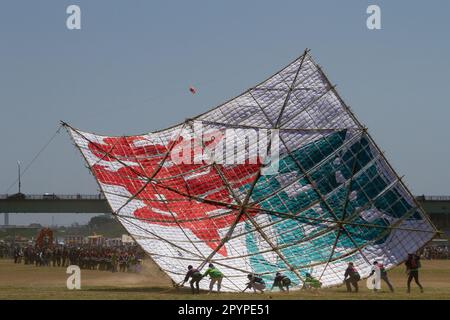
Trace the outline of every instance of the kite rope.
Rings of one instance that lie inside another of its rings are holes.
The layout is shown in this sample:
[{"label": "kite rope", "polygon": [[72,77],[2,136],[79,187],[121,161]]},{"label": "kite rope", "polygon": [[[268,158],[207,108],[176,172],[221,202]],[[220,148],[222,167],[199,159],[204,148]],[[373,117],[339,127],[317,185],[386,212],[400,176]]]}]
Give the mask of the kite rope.
[{"label": "kite rope", "polygon": [[53,141],[60,132],[62,125],[61,124],[47,142],[41,148],[35,155],[30,162],[26,165],[24,169],[12,184],[6,189],[5,193],[7,194],[18,182],[21,177],[25,175],[25,174],[31,166],[40,156]]}]

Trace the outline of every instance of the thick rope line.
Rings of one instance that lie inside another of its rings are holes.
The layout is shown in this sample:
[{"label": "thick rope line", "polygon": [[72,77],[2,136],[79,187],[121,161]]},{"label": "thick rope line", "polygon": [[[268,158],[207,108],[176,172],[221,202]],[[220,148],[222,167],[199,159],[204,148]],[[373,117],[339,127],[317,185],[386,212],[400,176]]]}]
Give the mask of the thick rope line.
[{"label": "thick rope line", "polygon": [[32,159],[26,166],[17,179],[6,189],[5,194],[9,194],[8,193],[18,182],[21,177],[23,177],[28,170],[31,166],[40,156],[53,141],[60,132],[62,125],[59,125],[56,131],[44,145],[39,150]]}]

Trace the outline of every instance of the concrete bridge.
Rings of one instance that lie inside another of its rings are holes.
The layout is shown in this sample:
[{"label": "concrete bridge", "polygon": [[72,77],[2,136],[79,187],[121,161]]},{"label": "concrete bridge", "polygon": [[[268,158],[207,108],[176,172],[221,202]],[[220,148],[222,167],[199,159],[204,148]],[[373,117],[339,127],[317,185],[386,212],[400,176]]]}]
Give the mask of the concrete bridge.
[{"label": "concrete bridge", "polygon": [[[74,213],[111,213],[110,207],[102,194],[90,195],[77,194],[73,195],[61,195],[51,194],[35,195],[16,194],[12,195],[0,195],[0,213],[4,213],[5,219],[4,224],[9,225],[9,213],[53,213],[57,214]],[[443,231],[450,231],[450,196],[427,196],[424,195],[415,197],[429,215],[431,219],[438,228]]]},{"label": "concrete bridge", "polygon": [[9,213],[53,213],[57,214],[78,213],[84,214],[87,213],[111,213],[110,207],[102,194],[92,195],[74,194],[76,195],[63,195],[49,194],[35,195],[16,194],[12,195],[0,195],[0,213],[4,213],[4,224],[5,226],[9,225]]}]

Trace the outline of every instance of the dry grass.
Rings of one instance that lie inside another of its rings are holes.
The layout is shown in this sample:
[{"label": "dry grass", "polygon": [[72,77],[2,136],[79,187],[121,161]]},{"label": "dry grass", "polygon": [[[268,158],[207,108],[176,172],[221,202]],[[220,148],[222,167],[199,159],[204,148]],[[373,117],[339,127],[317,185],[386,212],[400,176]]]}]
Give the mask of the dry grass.
[{"label": "dry grass", "polygon": [[149,261],[145,264],[143,272],[139,274],[109,273],[111,272],[82,270],[82,290],[66,290],[66,283],[67,275],[64,268],[38,267],[13,264],[10,260],[0,260],[0,299],[157,299],[253,299],[390,299],[450,299],[450,260],[423,261],[423,267],[421,271],[421,281],[425,288],[425,293],[421,294],[413,282],[413,289],[411,294],[406,294],[406,276],[402,266],[388,272],[396,290],[392,295],[384,286],[381,292],[374,293],[365,288],[365,281],[360,282],[361,290],[359,294],[345,292],[345,287],[323,289],[317,292],[310,292],[296,291],[289,294],[276,293],[254,294],[230,294],[226,293],[207,295],[203,294],[194,296],[186,289],[173,289],[167,275],[160,272],[156,266]]}]

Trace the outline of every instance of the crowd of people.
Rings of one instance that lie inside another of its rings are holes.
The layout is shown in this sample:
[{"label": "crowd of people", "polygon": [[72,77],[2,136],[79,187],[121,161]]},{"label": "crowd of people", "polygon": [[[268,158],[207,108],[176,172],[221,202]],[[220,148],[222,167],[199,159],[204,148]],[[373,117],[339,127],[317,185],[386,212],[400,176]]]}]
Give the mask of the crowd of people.
[{"label": "crowd of people", "polygon": [[14,263],[23,263],[26,265],[64,267],[71,265],[77,265],[82,269],[107,271],[116,272],[140,272],[142,261],[145,254],[143,250],[137,245],[118,246],[99,246],[81,245],[75,246],[61,245],[41,248],[31,245],[23,247],[19,246],[15,246],[13,250],[13,255]]},{"label": "crowd of people", "polygon": [[[424,291],[423,287],[419,281],[419,269],[421,268],[420,255],[411,253],[409,254],[405,263],[407,278],[407,293],[411,293],[411,283],[413,279],[423,294]],[[394,288],[389,280],[388,276],[387,271],[382,263],[374,260],[371,274],[370,272],[369,278],[375,274],[380,278],[378,280],[372,278],[373,282],[373,290],[376,291],[380,290],[381,286],[380,285],[382,280],[386,283],[390,291],[394,293]],[[352,262],[349,262],[344,274],[344,283],[346,286],[347,292],[359,292],[359,287],[358,282],[362,279],[358,271]]]},{"label": "crowd of people", "polygon": [[4,242],[0,242],[0,259],[9,258],[11,256],[10,251],[10,246]]},{"label": "crowd of people", "polygon": [[[16,264],[24,263],[26,265],[64,267],[71,265],[78,265],[81,269],[100,270],[114,272],[140,272],[145,253],[138,245],[116,246],[68,245],[47,246],[43,248],[31,244],[26,246],[10,245],[0,242],[0,258],[13,258]],[[407,278],[407,293],[411,291],[411,284],[413,279],[422,293],[423,288],[419,280],[420,259],[448,259],[448,246],[433,246],[425,248],[421,255],[410,253],[405,263]],[[199,293],[199,282],[206,277],[210,278],[209,290],[210,294],[217,284],[217,292],[220,292],[222,281],[225,276],[219,269],[210,263],[208,268],[203,274],[197,269],[190,265],[182,285],[189,281],[193,293]],[[358,271],[353,263],[349,262],[344,274],[344,282],[348,292],[358,292],[359,288],[358,283],[361,279]],[[370,277],[376,274],[379,283],[374,283],[373,290],[376,291],[380,289],[380,281],[383,280],[388,286],[390,291],[394,293],[394,289],[388,277],[387,271],[381,262],[374,261]],[[248,274],[248,282],[243,290],[251,289],[255,292],[263,293],[266,288],[266,283],[262,276],[254,274]],[[276,286],[281,291],[289,292],[291,281],[287,276],[277,272],[274,277],[271,290]],[[303,289],[318,289],[322,286],[321,282],[310,274],[306,273],[303,280]]]},{"label": "crowd of people", "polygon": [[[217,284],[217,292],[220,292],[222,281],[225,276],[217,267],[210,263],[208,268],[203,274],[197,269],[190,265],[183,281],[180,285],[184,286],[185,282],[189,282],[193,294],[199,294],[199,282],[209,275],[210,279],[209,288],[209,293],[213,292],[215,284]],[[420,257],[418,254],[409,254],[405,264],[407,276],[407,293],[411,293],[411,284],[413,279],[422,294],[424,291],[423,287],[419,280],[419,269],[421,268]],[[392,293],[394,292],[394,288],[388,277],[387,271],[382,262],[374,261],[369,279],[373,281],[372,291],[377,291],[381,289],[381,279],[385,282]],[[345,270],[343,282],[346,286],[347,292],[359,292],[359,282],[362,278],[353,262],[349,262]],[[244,292],[248,289],[253,289],[254,293],[258,292],[263,293],[266,289],[266,283],[262,276],[251,273],[247,275],[248,281],[243,291]],[[279,272],[276,272],[270,291],[277,287],[280,291],[289,293],[289,289],[292,283],[289,277]],[[302,289],[311,290],[316,290],[321,288],[322,284],[319,279],[314,278],[310,273],[305,273],[303,281]]]},{"label": "crowd of people", "polygon": [[[209,287],[209,294],[213,291],[215,285],[217,285],[217,292],[221,291],[221,285],[224,275],[214,264],[210,263],[207,270],[203,274],[191,265],[188,266],[188,270],[184,279],[180,285],[184,286],[185,282],[189,282],[191,288],[192,294],[199,294],[199,284],[202,279],[209,276],[210,280]],[[263,293],[266,288],[265,280],[261,276],[251,273],[247,275],[248,282],[243,290],[244,293],[248,289],[252,289],[255,293],[258,292]],[[281,291],[289,292],[289,289],[291,285],[291,280],[287,276],[277,272],[275,275],[271,289],[272,291],[276,286]],[[319,288],[322,284],[317,280],[313,278],[310,274],[306,274],[306,278],[304,288],[305,289]]]},{"label": "crowd of people", "polygon": [[448,246],[446,245],[441,245],[437,246],[431,246],[424,248],[423,253],[424,260],[425,259],[429,260],[440,259],[450,259],[449,250]]}]

